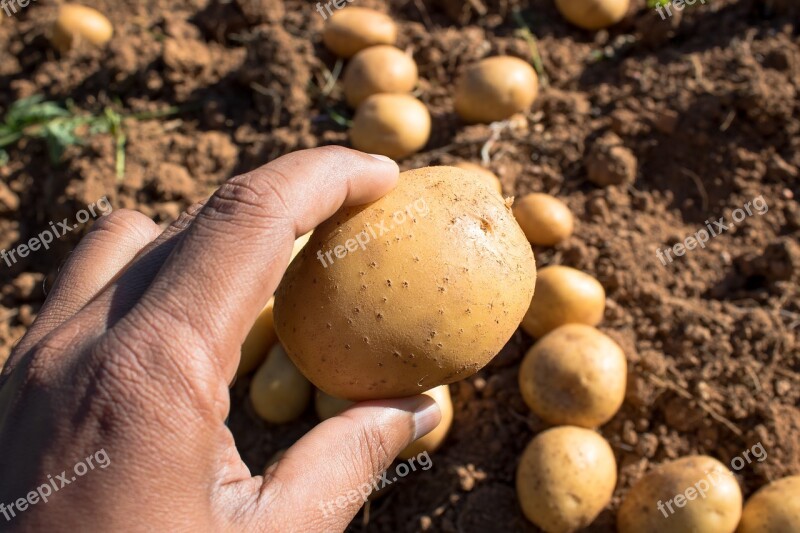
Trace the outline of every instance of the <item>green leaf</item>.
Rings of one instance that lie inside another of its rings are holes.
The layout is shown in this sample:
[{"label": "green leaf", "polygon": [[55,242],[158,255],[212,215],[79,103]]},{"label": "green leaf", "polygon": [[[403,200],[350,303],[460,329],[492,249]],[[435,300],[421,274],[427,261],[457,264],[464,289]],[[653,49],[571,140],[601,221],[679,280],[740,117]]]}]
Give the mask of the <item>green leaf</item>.
[{"label": "green leaf", "polygon": [[29,98],[19,100],[12,105],[5,117],[5,124],[15,129],[21,129],[27,126],[44,122],[61,117],[66,117],[70,115],[68,111],[54,102],[43,100],[43,96],[36,95]]}]

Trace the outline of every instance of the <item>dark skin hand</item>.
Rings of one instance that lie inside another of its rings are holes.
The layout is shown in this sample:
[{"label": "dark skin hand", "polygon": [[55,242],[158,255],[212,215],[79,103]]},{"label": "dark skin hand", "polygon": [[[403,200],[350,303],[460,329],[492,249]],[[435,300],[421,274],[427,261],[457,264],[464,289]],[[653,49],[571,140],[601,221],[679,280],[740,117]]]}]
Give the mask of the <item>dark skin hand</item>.
[{"label": "dark skin hand", "polygon": [[[230,407],[229,390],[239,361],[241,345],[258,314],[276,288],[287,265],[295,238],[311,230],[342,206],[364,204],[385,195],[398,181],[396,163],[339,147],[327,147],[288,154],[255,171],[230,179],[209,200],[191,209],[164,232],[142,213],[119,210],[99,219],[69,258],[33,325],[11,355],[0,376],[0,506],[26,498],[39,503],[14,506],[10,521],[0,508],[0,530],[39,531],[342,531],[361,507],[360,500],[323,514],[319,503],[334,500],[377,477],[404,447],[439,424],[439,408],[427,396],[361,403],[315,427],[262,475],[253,477],[239,455],[225,422]],[[92,462],[96,466],[72,482],[73,465]],[[60,488],[43,501],[39,498],[46,484]]]}]

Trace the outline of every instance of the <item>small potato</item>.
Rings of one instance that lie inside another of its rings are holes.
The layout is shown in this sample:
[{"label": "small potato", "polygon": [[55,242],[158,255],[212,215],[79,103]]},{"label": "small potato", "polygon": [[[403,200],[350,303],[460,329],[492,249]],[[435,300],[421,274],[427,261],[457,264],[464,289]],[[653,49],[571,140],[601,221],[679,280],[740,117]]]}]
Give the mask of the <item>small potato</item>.
[{"label": "small potato", "polygon": [[473,172],[480,176],[488,185],[502,194],[502,186],[498,177],[490,170],[480,165],[469,162],[458,162],[452,166]]},{"label": "small potato", "polygon": [[273,312],[274,304],[274,298],[270,298],[265,308],[261,311],[243,344],[241,350],[241,357],[237,371],[237,376],[240,377],[248,374],[257,368],[264,360],[269,350],[277,341],[277,334],[275,333]]},{"label": "small potato", "polygon": [[599,30],[613,25],[622,20],[628,11],[630,0],[555,0],[556,7],[565,19],[578,27],[589,30]]},{"label": "small potato", "polygon": [[519,381],[523,399],[533,412],[548,423],[555,425],[572,425],[591,428],[604,424],[614,416],[623,403],[626,389],[627,363],[624,353],[617,343],[593,327],[581,324],[567,324],[556,329],[546,335],[529,350],[520,367]]},{"label": "small potato", "polygon": [[354,148],[365,152],[384,155],[394,159],[400,159],[421,150],[428,141],[431,129],[431,119],[427,107],[417,99],[407,94],[375,94],[363,101],[357,110],[350,131],[350,139]]},{"label": "small potato", "polygon": [[296,419],[304,412],[311,399],[311,384],[300,372],[291,361],[283,348],[280,344],[276,344],[272,349],[264,362],[255,374],[251,383],[250,398],[253,406],[258,416],[267,421],[276,424],[286,423]]},{"label": "small potato", "polygon": [[315,397],[315,410],[320,420],[323,421],[335,416],[355,403],[351,401],[344,399],[337,398],[317,389]]},{"label": "small potato", "polygon": [[418,81],[418,72],[417,65],[411,57],[396,47],[387,45],[378,45],[363,50],[354,56],[345,69],[343,80],[343,87],[346,100],[351,107],[356,108],[368,97],[374,94],[385,93],[411,93]]},{"label": "small potato", "polygon": [[110,21],[100,12],[92,8],[77,4],[64,4],[59,8],[57,17],[52,29],[51,40],[54,46],[63,53],[69,50],[77,43],[84,41],[96,46],[102,46],[110,40],[113,34],[113,27]]},{"label": "small potato", "polygon": [[724,465],[712,457],[695,455],[686,457],[660,465],[646,474],[632,486],[623,501],[618,513],[617,522],[619,533],[669,533],[682,532],[705,533],[734,533],[742,513],[742,494],[735,477]]},{"label": "small potato", "polygon": [[561,426],[542,432],[533,439],[523,453],[516,474],[517,495],[524,514],[529,520],[548,533],[569,533],[588,526],[610,502],[617,480],[617,468],[614,453],[606,440],[595,432],[587,429],[568,426]]},{"label": "small potato", "polygon": [[530,193],[515,201],[513,208],[513,212],[516,219],[531,244],[542,246],[553,246],[566,239],[572,234],[574,226],[574,218],[570,210],[562,201],[551,195],[540,193]]},{"label": "small potato", "polygon": [[795,533],[800,532],[800,474],[775,481],[762,488],[752,495],[745,505],[737,533]]},{"label": "small potato", "polygon": [[540,269],[532,302],[522,321],[522,328],[534,338],[540,338],[557,327],[571,323],[580,323],[592,326],[597,325],[602,319],[605,307],[605,290],[595,278],[574,268],[564,266],[554,265]]},{"label": "small potato", "polygon": [[[278,341],[274,326],[274,320],[273,316],[274,296],[268,302],[257,318],[242,346],[240,362],[236,374],[238,378],[248,374],[257,368],[264,360],[271,347]],[[293,247],[292,260],[297,255],[310,238],[311,231],[295,240]]]},{"label": "small potato", "polygon": [[350,58],[360,51],[368,47],[382,44],[393,45],[397,38],[397,26],[388,15],[371,9],[353,6],[335,11],[327,22],[322,33],[322,39],[325,46],[335,54],[344,58]]},{"label": "small potato", "polygon": [[432,453],[438,449],[444,441],[452,425],[454,415],[452,401],[448,385],[442,385],[423,393],[436,401],[441,411],[441,420],[437,427],[427,434],[415,441],[407,447],[399,454],[399,458],[407,460],[424,452]]},{"label": "small potato", "polygon": [[456,84],[455,93],[455,110],[464,121],[471,123],[488,123],[506,119],[518,112],[527,110],[536,98],[538,91],[538,78],[534,69],[524,60],[510,56],[497,56],[485,59],[467,68]]}]

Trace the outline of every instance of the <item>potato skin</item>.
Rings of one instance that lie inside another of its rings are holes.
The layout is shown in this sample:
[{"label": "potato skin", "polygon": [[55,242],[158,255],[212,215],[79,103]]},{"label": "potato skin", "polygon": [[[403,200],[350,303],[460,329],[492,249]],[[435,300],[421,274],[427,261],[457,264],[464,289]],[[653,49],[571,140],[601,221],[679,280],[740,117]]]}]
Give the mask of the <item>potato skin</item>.
[{"label": "potato skin", "polygon": [[455,167],[477,173],[488,184],[502,195],[503,192],[501,183],[497,175],[490,170],[480,165],[474,163],[462,161],[454,164]]},{"label": "potato skin", "polygon": [[[343,209],[316,229],[309,243],[291,264],[276,293],[275,317],[277,333],[297,367],[319,388],[334,397],[362,400],[408,396],[471,376],[492,359],[514,332],[532,297],[535,280],[535,265],[531,248],[503,199],[474,174],[451,167],[428,167],[402,173],[396,189],[370,205]],[[338,250],[354,249],[338,259],[331,251]],[[362,249],[354,239],[369,237]],[[322,263],[326,251],[334,261]]]},{"label": "potato skin", "polygon": [[547,246],[553,246],[568,238],[572,234],[574,227],[574,218],[567,205],[557,198],[548,194],[538,193],[532,193],[524,196],[515,202],[513,210],[514,215],[529,241],[534,245]]},{"label": "potato skin", "polygon": [[736,533],[795,533],[800,532],[800,475],[796,475],[777,480],[763,487],[750,497],[745,505],[738,528]]},{"label": "potato skin", "polygon": [[[736,479],[726,466],[712,457],[695,455],[686,457],[660,465],[646,474],[634,484],[626,495],[618,512],[617,523],[619,533],[670,533],[688,531],[695,533],[734,533],[742,512],[742,494]],[[702,498],[694,486],[703,479],[709,487]],[[674,501],[676,495],[681,495],[684,506],[679,508]],[[691,488],[694,492],[695,499],[688,500],[685,492]],[[673,515],[665,504],[672,500]],[[657,507],[660,501],[664,507],[663,512]]]},{"label": "potato skin", "polygon": [[441,385],[423,393],[432,398],[439,406],[441,413],[441,421],[432,431],[416,440],[398,454],[399,459],[407,460],[424,452],[432,453],[436,451],[444,441],[452,425],[454,416],[453,406],[451,396],[448,385]]},{"label": "potato skin", "polygon": [[624,353],[617,343],[593,327],[581,324],[567,324],[552,331],[539,340],[527,353],[521,365],[519,377],[520,389],[524,400],[534,413],[547,422],[554,425],[570,425],[593,428],[608,422],[617,412],[624,401],[627,376],[627,361]]},{"label": "potato skin", "polygon": [[110,40],[113,34],[113,27],[110,21],[100,12],[92,8],[77,4],[64,4],[59,8],[57,18],[52,29],[51,40],[55,47],[63,53],[72,48],[76,41],[85,41],[97,46],[102,46]]},{"label": "potato skin", "polygon": [[615,457],[610,446],[603,437],[591,430],[569,426],[561,426],[542,432],[534,438],[522,454],[516,475],[517,495],[524,514],[529,520],[548,533],[569,533],[588,526],[609,503],[613,494],[617,479],[617,469]]},{"label": "potato skin", "polygon": [[356,54],[349,62],[344,72],[343,81],[344,94],[348,105],[355,108],[371,95],[382,93],[411,93],[418,81],[418,72],[417,65],[411,57],[396,47],[387,45],[376,45],[363,50]]},{"label": "potato skin", "polygon": [[456,84],[454,100],[455,110],[462,119],[469,123],[487,123],[507,119],[515,113],[527,110],[538,95],[538,78],[534,69],[524,60],[510,56],[496,56],[482,60],[466,69]]},{"label": "potato skin", "polygon": [[534,338],[540,338],[560,326],[571,323],[581,323],[592,326],[597,325],[602,319],[605,307],[605,290],[595,278],[574,268],[557,265],[551,265],[540,270],[537,282],[536,293],[531,304],[522,321],[522,328]]},{"label": "potato skin", "polygon": [[257,415],[266,421],[276,424],[287,423],[299,417],[305,410],[311,400],[311,385],[290,360],[284,349],[280,344],[276,344],[271,350],[265,361],[255,374],[251,383],[250,398]]},{"label": "potato skin", "polygon": [[589,30],[597,30],[612,26],[624,18],[629,8],[630,0],[555,0],[556,7],[565,19],[578,27]]},{"label": "potato skin", "polygon": [[397,38],[397,27],[394,21],[388,15],[372,9],[354,6],[348,6],[347,8],[336,11],[328,20],[323,30],[322,39],[326,47],[335,54],[344,58],[349,58],[365,48],[382,44],[393,45]]},{"label": "potato skin", "polygon": [[361,151],[384,155],[394,159],[401,159],[422,149],[428,141],[431,128],[431,119],[427,106],[409,94],[374,94],[363,101],[356,111],[350,131],[350,139],[354,148]]}]

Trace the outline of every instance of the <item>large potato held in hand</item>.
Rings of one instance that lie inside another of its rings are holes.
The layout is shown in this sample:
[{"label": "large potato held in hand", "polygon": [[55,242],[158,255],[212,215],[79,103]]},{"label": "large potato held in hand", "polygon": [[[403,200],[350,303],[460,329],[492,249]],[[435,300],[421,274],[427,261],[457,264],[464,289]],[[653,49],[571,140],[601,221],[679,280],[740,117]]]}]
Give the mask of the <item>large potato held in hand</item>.
[{"label": "large potato held in hand", "polygon": [[488,58],[468,67],[458,81],[455,90],[455,111],[468,123],[487,123],[507,119],[517,112],[528,110],[538,94],[538,77],[531,65],[522,59],[510,56],[498,56]]},{"label": "large potato held in hand", "polygon": [[517,495],[524,514],[529,520],[548,533],[569,533],[587,527],[609,503],[613,494],[617,479],[617,468],[613,450],[604,438],[592,430],[569,426],[561,426],[544,431],[535,437],[524,451],[517,470],[516,479]]},{"label": "large potato held in hand", "polygon": [[464,161],[453,164],[455,167],[473,172],[477,174],[492,188],[502,195],[503,192],[501,183],[497,175],[490,170],[480,165],[473,163]]},{"label": "large potato held in hand", "polygon": [[397,188],[373,204],[343,209],[316,229],[309,243],[290,265],[276,293],[275,314],[276,331],[296,366],[319,388],[334,397],[361,400],[409,396],[473,375],[493,358],[513,334],[532,298],[536,273],[532,250],[505,201],[475,174],[451,167],[428,167],[402,173]]},{"label": "large potato held in hand", "polygon": [[800,474],[775,481],[757,491],[745,504],[743,512],[737,533],[795,533],[800,532]]},{"label": "large potato held in hand", "polygon": [[736,479],[727,467],[712,457],[694,455],[660,465],[646,474],[630,488],[619,510],[617,519],[618,533],[670,533],[688,531],[695,533],[734,533],[742,512],[742,495]]},{"label": "large potato held in hand", "polygon": [[335,54],[344,58],[349,58],[367,47],[383,44],[393,45],[397,38],[397,27],[393,20],[386,14],[371,9],[354,6],[350,6],[345,9],[337,10],[327,21],[322,34],[322,39],[325,46]]},{"label": "large potato held in hand", "polygon": [[534,413],[547,422],[554,425],[571,425],[593,428],[608,422],[619,410],[625,398],[627,374],[627,362],[624,352],[615,341],[593,327],[581,324],[567,324],[556,329],[546,335],[529,350],[521,364],[519,378],[521,392],[524,400]]}]

